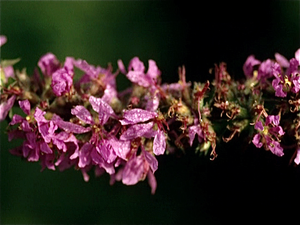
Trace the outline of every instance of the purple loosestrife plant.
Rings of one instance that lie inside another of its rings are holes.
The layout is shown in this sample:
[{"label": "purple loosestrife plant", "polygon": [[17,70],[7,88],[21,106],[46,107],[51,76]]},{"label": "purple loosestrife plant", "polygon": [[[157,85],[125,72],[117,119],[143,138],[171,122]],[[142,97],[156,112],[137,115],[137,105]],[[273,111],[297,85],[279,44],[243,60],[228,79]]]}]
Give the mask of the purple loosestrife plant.
[{"label": "purple loosestrife plant", "polygon": [[[275,53],[274,59],[258,60],[253,54],[247,58],[243,67],[245,78],[240,80],[233,80],[229,74],[225,63],[216,64],[210,71],[213,79],[204,83],[196,82],[186,82],[185,66],[179,67],[179,81],[171,84],[161,84],[162,73],[154,60],[148,60],[147,67],[138,57],[134,57],[126,68],[122,60],[118,60],[118,68],[114,73],[111,64],[106,68],[92,65],[84,60],[68,57],[61,63],[53,53],[48,53],[41,57],[34,72],[30,77],[25,71],[14,70],[13,66],[18,60],[1,60],[1,79],[0,120],[8,120],[7,132],[9,141],[22,138],[23,144],[10,150],[11,153],[29,161],[40,161],[42,169],[61,170],[73,168],[82,172],[84,180],[88,182],[92,169],[97,176],[107,172],[111,176],[110,184],[120,181],[126,185],[133,185],[147,178],[151,188],[151,193],[155,193],[157,186],[155,173],[158,169],[160,155],[184,152],[192,149],[200,154],[208,155],[213,160],[227,142],[244,138],[245,144],[265,149],[276,156],[283,157],[292,155],[290,162],[296,165],[300,165],[300,48],[289,61],[279,53]],[[127,77],[132,85],[120,93],[117,88],[116,81],[119,72]],[[0,36],[0,45],[6,42],[6,36]],[[78,69],[83,72],[82,76],[77,75]],[[288,151],[293,151],[293,154],[284,154]]]}]

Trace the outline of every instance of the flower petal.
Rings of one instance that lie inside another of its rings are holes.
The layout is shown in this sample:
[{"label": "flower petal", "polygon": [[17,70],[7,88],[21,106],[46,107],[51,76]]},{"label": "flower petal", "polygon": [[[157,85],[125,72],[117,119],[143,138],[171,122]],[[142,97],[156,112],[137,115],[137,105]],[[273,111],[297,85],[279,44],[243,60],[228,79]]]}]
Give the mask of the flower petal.
[{"label": "flower petal", "polygon": [[60,96],[70,91],[71,87],[73,84],[73,74],[72,72],[67,70],[66,67],[65,67],[55,71],[52,75],[52,81],[51,86],[55,95],[58,96]]},{"label": "flower petal", "polygon": [[140,71],[129,71],[126,75],[126,76],[131,82],[139,85],[143,87],[149,87],[151,83],[150,79],[142,72]]},{"label": "flower petal", "polygon": [[79,119],[88,124],[93,124],[94,122],[92,116],[88,110],[83,106],[82,105],[78,105],[72,109],[71,110],[71,114],[76,116]]},{"label": "flower petal", "polygon": [[79,155],[78,167],[83,168],[91,163],[91,157],[90,155],[93,148],[93,145],[87,142],[87,143],[84,144],[81,148],[79,152],[79,153],[78,157]]},{"label": "flower petal", "polygon": [[152,79],[156,81],[157,77],[161,75],[161,71],[158,68],[155,61],[150,59],[149,61],[148,59],[148,68],[147,75]]},{"label": "flower petal", "polygon": [[11,108],[13,107],[16,97],[15,95],[11,96],[6,102],[2,102],[0,105],[0,121],[4,120],[6,117]]},{"label": "flower petal", "polygon": [[131,143],[130,141],[126,141],[118,140],[117,138],[113,137],[109,140],[109,141],[114,150],[114,151],[118,157],[123,158],[121,159],[127,160],[127,154],[130,152],[131,148]]},{"label": "flower petal", "polygon": [[193,141],[194,139],[196,134],[198,134],[198,137],[201,139],[203,139],[203,132],[201,127],[198,123],[198,125],[194,125],[190,126],[188,130],[189,134],[189,140],[190,138],[189,143],[191,147],[193,143]]},{"label": "flower petal", "polygon": [[38,65],[42,72],[45,76],[51,76],[54,72],[60,68],[60,63],[59,61],[54,54],[50,53],[48,53],[41,57],[38,63]]},{"label": "flower petal", "polygon": [[119,69],[122,74],[126,74],[127,73],[123,62],[120,58],[117,62],[118,66]]},{"label": "flower petal", "polygon": [[132,58],[129,64],[128,68],[129,72],[131,70],[143,72],[145,71],[145,67],[143,62],[141,61],[140,60],[138,57],[133,57],[135,58]]},{"label": "flower petal", "polygon": [[123,171],[122,178],[123,185],[124,184],[129,185],[133,185],[140,181],[145,173],[145,172],[149,172],[144,170],[148,169],[144,166],[145,162],[145,158],[141,155],[139,155],[139,156],[131,158],[127,163]]},{"label": "flower petal", "polygon": [[92,78],[96,79],[98,76],[100,72],[101,68],[99,67],[96,68],[96,67],[87,63],[87,61],[80,59],[76,60],[74,60],[74,66],[75,66],[86,73],[86,74]]},{"label": "flower petal", "polygon": [[282,55],[278,53],[275,53],[275,58],[278,64],[282,67],[288,68],[289,66],[289,61]]},{"label": "flower petal", "polygon": [[100,124],[104,125],[107,121],[109,118],[109,116],[117,117],[114,112],[111,106],[104,101],[100,98],[97,98],[93,96],[90,96],[89,101],[91,104],[93,109],[99,114],[99,118]]},{"label": "flower petal", "polygon": [[279,124],[279,118],[280,120],[279,115],[269,115],[268,117],[267,115],[266,121],[266,125],[269,125],[271,123],[276,126],[280,125]]},{"label": "flower petal", "polygon": [[[298,149],[297,149],[297,154],[296,157],[295,157],[294,162],[298,165],[300,164],[300,148],[298,147]],[[299,51],[300,52],[300,51]],[[300,53],[299,54],[300,54]]]},{"label": "flower petal", "polygon": [[267,144],[271,152],[276,155],[280,157],[284,155],[283,150],[283,148],[281,147],[279,142],[273,140],[269,142],[267,139]]},{"label": "flower petal", "polygon": [[295,58],[298,62],[299,66],[300,64],[300,47],[295,53]]},{"label": "flower petal", "polygon": [[115,153],[113,148],[109,142],[110,141],[104,140],[102,140],[96,147],[96,149],[98,152],[103,158],[107,163],[112,163],[117,157],[117,155]]},{"label": "flower petal", "polygon": [[121,124],[123,125],[134,124],[142,122],[145,122],[158,116],[156,112],[148,111],[143,109],[137,108],[134,109],[128,110],[124,110],[123,113],[123,118],[124,116],[125,120],[120,120]]},{"label": "flower petal", "polygon": [[0,47],[6,43],[7,41],[7,37],[3,35],[0,35]]},{"label": "flower petal", "polygon": [[255,128],[256,130],[260,130],[263,131],[264,129],[263,125],[261,121],[257,121],[255,124]]},{"label": "flower petal", "polygon": [[148,138],[153,137],[156,135],[156,131],[153,130],[153,122],[148,122],[150,123],[142,124],[136,124],[131,126],[120,136],[120,140],[131,140],[138,137],[144,137]]},{"label": "flower petal", "polygon": [[158,130],[154,138],[153,145],[153,153],[156,155],[160,155],[164,154],[166,147],[166,140],[164,132],[162,130]]},{"label": "flower petal", "polygon": [[156,179],[154,175],[151,171],[149,171],[147,176],[148,178],[148,182],[151,188],[151,194],[155,194],[156,189],[157,187],[157,183]]},{"label": "flower petal", "polygon": [[89,132],[92,129],[89,127],[85,127],[69,122],[63,121],[58,115],[54,114],[52,118],[52,121],[60,128],[69,133],[75,133],[77,134]]},{"label": "flower petal", "polygon": [[148,162],[153,173],[155,173],[155,172],[158,168],[158,162],[156,158],[153,154],[151,154],[147,151],[143,151],[146,161]]},{"label": "flower petal", "polygon": [[245,75],[248,77],[254,76],[253,75],[253,67],[260,64],[261,62],[259,60],[255,59],[254,55],[250,55],[246,60],[243,66],[243,70]]},{"label": "flower petal", "polygon": [[19,101],[18,102],[19,104],[21,109],[22,109],[25,114],[29,115],[30,113],[30,109],[31,109],[29,100],[25,99],[27,100]]},{"label": "flower petal", "polygon": [[53,153],[52,149],[48,146],[48,144],[43,141],[40,143],[40,150],[46,154],[52,154]]},{"label": "flower petal", "polygon": [[260,134],[256,134],[253,138],[252,142],[257,148],[261,148],[263,144],[260,142],[261,135]]}]

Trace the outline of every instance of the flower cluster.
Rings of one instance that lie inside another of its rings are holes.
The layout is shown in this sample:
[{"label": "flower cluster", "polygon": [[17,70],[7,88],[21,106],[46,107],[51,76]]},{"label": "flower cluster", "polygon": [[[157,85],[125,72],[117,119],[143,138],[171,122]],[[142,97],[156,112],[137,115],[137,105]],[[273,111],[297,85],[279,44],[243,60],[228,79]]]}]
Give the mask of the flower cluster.
[{"label": "flower cluster", "polygon": [[[81,171],[85,181],[89,181],[90,171],[93,170],[97,176],[107,172],[110,176],[111,182],[120,181],[127,185],[132,185],[147,178],[151,188],[151,192],[155,193],[157,185],[154,174],[158,168],[159,156],[166,153],[183,152],[192,148],[201,154],[209,155],[212,160],[217,157],[217,146],[235,139],[242,132],[250,134],[254,146],[268,150],[278,156],[283,156],[285,151],[292,149],[294,163],[298,165],[300,161],[300,48],[295,54],[295,58],[288,60],[277,52],[274,59],[268,59],[262,62],[256,59],[253,55],[249,56],[243,67],[246,79],[239,81],[233,80],[227,71],[225,63],[216,64],[210,71],[214,76],[213,82],[193,83],[187,82],[185,67],[179,67],[179,82],[168,84],[161,84],[161,72],[154,60],[148,60],[148,69],[138,57],[133,57],[126,69],[122,60],[118,60],[118,69],[114,72],[110,63],[106,68],[92,65],[84,60],[67,57],[64,62],[59,61],[53,53],[48,53],[41,57],[33,74],[29,77],[24,70],[20,71],[14,70],[13,66],[19,60],[1,60],[1,83],[0,120],[8,120],[8,140],[23,139],[22,145],[14,148],[10,152],[29,161],[40,161],[42,169],[61,170],[72,168]],[[133,85],[122,91],[118,91],[116,79],[119,73],[124,74]],[[1,45],[6,42],[6,36],[0,36]],[[22,109],[16,112],[16,108]]]}]

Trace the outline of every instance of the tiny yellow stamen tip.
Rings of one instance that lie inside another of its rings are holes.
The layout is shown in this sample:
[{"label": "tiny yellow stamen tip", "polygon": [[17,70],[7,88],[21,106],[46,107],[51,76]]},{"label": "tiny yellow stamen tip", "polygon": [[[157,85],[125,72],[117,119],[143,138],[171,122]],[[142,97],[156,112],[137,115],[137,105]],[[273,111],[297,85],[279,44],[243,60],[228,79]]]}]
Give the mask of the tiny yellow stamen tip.
[{"label": "tiny yellow stamen tip", "polygon": [[256,78],[257,78],[258,74],[258,71],[256,70],[254,71],[253,72],[253,77]]},{"label": "tiny yellow stamen tip", "polygon": [[26,116],[26,120],[29,121],[30,120],[30,116]]},{"label": "tiny yellow stamen tip", "polygon": [[291,80],[290,82],[286,76],[284,79],[285,85],[291,86]]},{"label": "tiny yellow stamen tip", "polygon": [[263,133],[265,135],[269,134],[268,133],[268,129],[266,128],[264,128]]}]

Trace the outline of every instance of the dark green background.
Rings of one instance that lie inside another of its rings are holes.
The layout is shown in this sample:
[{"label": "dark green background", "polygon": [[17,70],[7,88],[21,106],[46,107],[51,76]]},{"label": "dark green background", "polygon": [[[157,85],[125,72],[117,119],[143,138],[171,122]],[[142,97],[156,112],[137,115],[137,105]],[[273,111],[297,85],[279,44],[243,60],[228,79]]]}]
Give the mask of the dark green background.
[{"label": "dark green background", "polygon": [[[62,62],[67,55],[85,59],[92,64],[105,67],[109,61],[116,69],[116,61],[121,58],[126,65],[132,57],[139,56],[146,64],[148,59],[155,59],[162,72],[162,79],[166,82],[177,82],[177,68],[183,64],[187,66],[187,80],[203,81],[209,78],[208,71],[214,64],[223,61],[227,62],[229,71],[235,78],[242,77],[242,66],[248,55],[255,54],[258,59],[273,58],[276,51],[289,58],[293,57],[296,49],[300,47],[300,16],[299,1],[241,1],[237,3],[170,1],[51,1],[1,1],[1,34],[8,36],[8,42],[1,49],[1,59],[21,57],[21,61],[14,67],[21,69],[26,66],[29,75],[33,71],[40,57],[47,52],[53,52]],[[156,174],[158,184],[157,193],[153,197],[146,181],[134,186],[127,186],[117,183],[113,186],[109,186],[109,176],[94,179],[93,175],[88,183],[84,182],[80,172],[71,169],[62,173],[55,171],[40,171],[40,164],[23,161],[9,154],[7,150],[19,144],[7,142],[4,132],[7,123],[1,122],[1,224],[165,224],[186,223],[201,224],[222,224],[226,222],[239,221],[243,223],[252,220],[276,221],[281,218],[290,219],[297,218],[299,205],[300,176],[299,169],[287,165],[289,157],[278,158],[261,149],[256,149],[236,142],[218,148],[219,157],[212,163],[208,158],[195,156],[190,149],[184,157],[164,156],[159,157],[159,168]],[[123,88],[130,83],[122,76],[118,76],[119,88]]]}]

